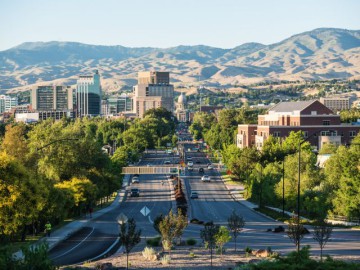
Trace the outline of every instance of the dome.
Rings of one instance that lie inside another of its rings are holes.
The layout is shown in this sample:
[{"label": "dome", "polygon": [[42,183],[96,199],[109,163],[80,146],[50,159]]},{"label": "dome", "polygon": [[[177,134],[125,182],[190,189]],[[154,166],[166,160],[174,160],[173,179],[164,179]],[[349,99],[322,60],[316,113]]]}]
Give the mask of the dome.
[{"label": "dome", "polygon": [[184,93],[182,92],[179,97],[178,99],[178,103],[186,104],[186,97]]}]

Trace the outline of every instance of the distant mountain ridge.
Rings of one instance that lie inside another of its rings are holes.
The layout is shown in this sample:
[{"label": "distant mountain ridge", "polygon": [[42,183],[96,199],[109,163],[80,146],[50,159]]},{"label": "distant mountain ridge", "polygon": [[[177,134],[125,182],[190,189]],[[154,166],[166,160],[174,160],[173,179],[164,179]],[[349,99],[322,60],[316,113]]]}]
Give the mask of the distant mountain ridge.
[{"label": "distant mountain ridge", "polygon": [[256,43],[246,43],[231,49],[217,48],[203,45],[191,46],[183,45],[165,49],[148,47],[132,48],[121,46],[90,45],[74,42],[27,42],[7,50],[0,52],[0,89],[15,90],[23,90],[39,84],[74,84],[78,75],[98,69],[102,76],[102,84],[104,89],[110,91],[116,91],[136,84],[137,72],[148,70],[165,70],[171,72],[171,79],[175,85],[180,84],[184,86],[198,83],[216,86],[227,86],[235,84],[257,82],[267,80],[307,80],[340,78],[344,79],[355,78],[360,78],[360,30],[351,30],[331,28],[321,28],[294,35],[280,42],[268,45]]}]

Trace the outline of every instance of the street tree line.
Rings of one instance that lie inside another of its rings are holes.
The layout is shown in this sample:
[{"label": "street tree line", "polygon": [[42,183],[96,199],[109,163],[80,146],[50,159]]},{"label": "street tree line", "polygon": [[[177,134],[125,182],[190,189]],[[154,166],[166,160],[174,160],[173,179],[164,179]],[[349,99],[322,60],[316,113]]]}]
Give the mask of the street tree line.
[{"label": "street tree line", "polygon": [[304,142],[304,138],[302,132],[292,133],[282,141],[271,136],[265,141],[261,151],[253,147],[241,149],[236,146],[234,141],[237,131],[237,125],[243,123],[253,123],[258,115],[243,108],[238,110],[228,109],[219,111],[216,116],[212,114],[199,113],[195,114],[193,123],[190,127],[190,131],[196,139],[203,139],[210,148],[209,151],[221,153],[222,159],[233,179],[244,185],[246,198],[263,206],[265,201],[267,206],[282,207],[284,197],[286,210],[292,212],[296,211],[297,189],[299,162],[299,147],[301,143],[300,172],[301,184],[300,191],[301,199],[300,208],[301,214],[311,218],[322,218],[328,215],[338,215],[350,218],[360,218],[360,212],[360,145],[360,135],[353,139],[353,145],[336,147],[332,145],[326,145],[320,153],[332,154],[331,158],[327,161],[324,168],[319,168],[316,164],[317,158],[308,142]]},{"label": "street tree line", "polygon": [[[67,218],[80,215],[94,207],[99,199],[109,196],[121,187],[122,182],[121,169],[129,163],[137,161],[144,149],[149,148],[164,146],[174,140],[175,123],[170,112],[161,108],[148,111],[143,119],[136,119],[132,121],[124,119],[109,120],[100,118],[85,118],[73,120],[65,119],[56,122],[51,119],[34,124],[26,125],[22,123],[8,123],[0,140],[0,242],[6,242],[20,239],[25,240],[27,233],[36,234],[44,230],[44,224],[49,220],[54,226]],[[110,156],[101,149],[105,145],[109,145],[115,149],[114,155]]]}]

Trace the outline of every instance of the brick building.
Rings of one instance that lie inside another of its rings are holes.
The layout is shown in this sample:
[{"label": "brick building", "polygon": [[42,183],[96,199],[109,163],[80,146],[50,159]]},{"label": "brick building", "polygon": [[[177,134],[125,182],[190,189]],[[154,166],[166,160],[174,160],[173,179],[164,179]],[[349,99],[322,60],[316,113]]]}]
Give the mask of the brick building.
[{"label": "brick building", "polygon": [[240,148],[255,146],[259,149],[261,149],[265,140],[271,135],[274,137],[286,138],[292,130],[293,132],[301,131],[304,133],[304,137],[315,147],[319,150],[325,143],[332,143],[337,145],[350,143],[353,138],[360,132],[360,125],[348,124],[342,124],[340,120],[340,116],[335,113],[317,100],[310,101],[290,102],[283,102],[279,103],[268,110],[267,114],[258,116],[258,125],[238,125],[237,146]]}]

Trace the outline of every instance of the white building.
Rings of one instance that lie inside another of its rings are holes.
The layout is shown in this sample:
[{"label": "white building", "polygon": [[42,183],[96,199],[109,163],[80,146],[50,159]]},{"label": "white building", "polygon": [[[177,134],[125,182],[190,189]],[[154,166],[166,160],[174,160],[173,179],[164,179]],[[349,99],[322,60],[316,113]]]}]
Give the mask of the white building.
[{"label": "white building", "polygon": [[13,108],[15,108],[18,104],[18,99],[17,97],[13,97],[4,95],[0,95],[0,113],[7,112],[8,112]]}]

